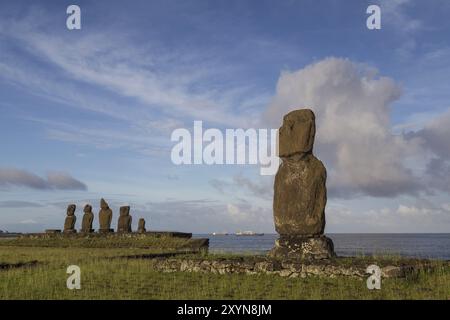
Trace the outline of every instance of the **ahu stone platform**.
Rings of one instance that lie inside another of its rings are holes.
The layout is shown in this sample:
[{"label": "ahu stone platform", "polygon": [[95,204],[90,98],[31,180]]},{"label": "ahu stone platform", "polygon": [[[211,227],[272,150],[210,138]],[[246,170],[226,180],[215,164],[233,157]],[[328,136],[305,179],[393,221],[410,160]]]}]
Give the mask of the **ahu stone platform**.
[{"label": "ahu stone platform", "polygon": [[157,231],[135,232],[129,232],[125,233],[117,232],[112,232],[104,233],[100,232],[80,233],[64,233],[57,229],[48,229],[43,233],[30,233],[20,234],[19,237],[28,238],[41,238],[64,237],[76,237],[80,238],[87,237],[91,238],[100,237],[104,238],[105,237],[109,238],[120,237],[124,236],[132,238],[132,237],[141,238],[146,236],[153,237],[166,237],[183,238],[188,239],[192,238],[192,233],[188,233],[175,231]]},{"label": "ahu stone platform", "polygon": [[[188,258],[168,258],[162,257],[149,259],[151,266],[156,270],[163,272],[194,272],[220,274],[273,275],[292,278],[304,278],[313,276],[334,278],[339,277],[348,277],[362,280],[366,280],[371,274],[366,272],[368,263],[356,263],[357,260],[351,264],[341,262],[339,258],[317,261],[291,260],[287,259],[281,260],[255,256],[236,259],[216,258],[217,259]],[[416,274],[420,270],[426,270],[431,268],[429,262],[425,260],[423,261],[411,261],[411,263],[392,264],[388,263],[380,264],[382,278],[401,278]]]}]

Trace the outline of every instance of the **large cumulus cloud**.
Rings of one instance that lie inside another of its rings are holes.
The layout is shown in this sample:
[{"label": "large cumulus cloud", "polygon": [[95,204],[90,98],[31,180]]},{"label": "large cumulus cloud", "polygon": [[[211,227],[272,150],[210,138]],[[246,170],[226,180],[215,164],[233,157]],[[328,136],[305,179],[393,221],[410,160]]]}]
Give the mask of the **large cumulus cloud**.
[{"label": "large cumulus cloud", "polygon": [[292,110],[304,107],[310,108],[316,113],[317,129],[315,152],[326,164],[329,174],[328,187],[332,196],[348,197],[361,194],[378,197],[393,197],[403,194],[414,194],[429,191],[434,187],[429,183],[429,171],[419,169],[427,160],[427,151],[446,155],[450,154],[448,140],[448,130],[443,123],[436,123],[421,133],[416,135],[392,134],[391,111],[392,103],[401,96],[401,88],[394,80],[379,75],[376,69],[346,59],[328,58],[297,71],[282,73],[278,81],[275,95],[264,116],[266,122],[273,127],[280,126],[283,115]]}]

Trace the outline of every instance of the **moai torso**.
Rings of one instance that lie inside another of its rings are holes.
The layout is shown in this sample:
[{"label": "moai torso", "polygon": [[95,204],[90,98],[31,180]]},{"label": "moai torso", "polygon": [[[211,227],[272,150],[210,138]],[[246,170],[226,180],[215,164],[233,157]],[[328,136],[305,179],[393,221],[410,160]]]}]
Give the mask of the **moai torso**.
[{"label": "moai torso", "polygon": [[326,170],[322,162],[312,154],[315,132],[315,115],[309,108],[289,112],[283,119],[283,124],[279,131],[279,155],[282,160],[275,178],[274,189],[274,201],[273,205],[275,226],[277,232],[282,235],[318,235],[323,234],[325,225],[325,207],[327,199],[326,192]]},{"label": "moai torso", "polygon": [[88,204],[84,207],[84,213],[82,223],[82,227],[81,231],[86,233],[91,232],[93,232],[92,224],[93,224],[94,215],[92,212],[92,206]]},{"label": "moai torso", "polygon": [[112,215],[112,211],[109,207],[107,203],[104,199],[101,199],[101,205],[100,203],[101,208],[99,214],[99,221],[100,229],[105,230],[109,230],[111,227]]},{"label": "moai torso", "polygon": [[123,206],[121,207],[120,208],[120,215],[118,221],[118,227],[117,231],[120,232],[129,232],[133,231],[131,229],[132,218],[129,214],[130,210],[130,207],[128,206]]},{"label": "moai torso", "polygon": [[76,218],[75,214],[76,206],[75,204],[72,204],[68,206],[67,210],[67,214],[64,225],[64,232],[67,233],[72,233],[76,232],[75,228]]},{"label": "moai torso", "polygon": [[145,233],[146,231],[145,224],[145,220],[142,218],[140,218],[138,224],[138,232],[141,233]]}]

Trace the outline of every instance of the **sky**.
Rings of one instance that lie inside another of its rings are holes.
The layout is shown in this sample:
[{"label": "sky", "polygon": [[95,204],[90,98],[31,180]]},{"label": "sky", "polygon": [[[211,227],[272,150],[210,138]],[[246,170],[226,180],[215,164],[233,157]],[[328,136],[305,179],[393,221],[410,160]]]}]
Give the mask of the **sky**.
[{"label": "sky", "polygon": [[[130,205],[134,229],[140,217],[147,219],[147,229],[202,233],[247,230],[274,233],[272,205],[274,176],[261,176],[258,165],[175,165],[171,159],[171,133],[178,128],[193,129],[194,121],[203,121],[203,127],[222,130],[240,128],[279,128],[284,114],[306,106],[316,113],[317,130],[314,154],[326,165],[328,194],[326,233],[405,232],[450,232],[450,19],[450,2],[444,0],[420,1],[407,0],[233,1],[34,1],[0,0],[0,230],[34,232],[63,227],[67,204],[75,203],[80,227],[83,206],[89,202],[97,214],[101,197],[105,198],[114,212],[113,228],[121,205]],[[81,30],[67,30],[66,7],[76,3],[81,9]],[[381,30],[368,30],[366,9],[371,3],[381,7]]]}]

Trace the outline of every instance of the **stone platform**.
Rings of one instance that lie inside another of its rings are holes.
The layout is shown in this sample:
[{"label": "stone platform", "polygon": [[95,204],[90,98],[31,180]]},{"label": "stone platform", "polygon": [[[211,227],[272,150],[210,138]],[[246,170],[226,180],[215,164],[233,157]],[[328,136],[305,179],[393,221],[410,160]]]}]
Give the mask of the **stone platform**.
[{"label": "stone platform", "polygon": [[[294,260],[283,260],[260,257],[247,257],[236,259],[219,258],[213,259],[170,257],[150,258],[149,262],[154,269],[163,272],[195,272],[219,274],[275,275],[283,277],[295,278],[299,277],[304,278],[313,276],[334,278],[340,276],[366,280],[369,275],[366,271],[367,267],[371,264],[375,263],[379,264],[384,278],[400,278],[415,274],[420,270],[425,270],[431,268],[429,261],[410,261],[394,264],[392,262],[380,263],[382,262],[361,261],[357,258],[338,258],[319,261],[302,262]],[[354,262],[348,260],[355,259]]]},{"label": "stone platform", "polygon": [[148,231],[143,233],[137,232],[127,232],[129,233],[121,232],[120,233],[114,232],[99,232],[85,233],[81,232],[73,233],[64,233],[59,230],[53,229],[49,229],[44,233],[28,233],[20,234],[19,237],[24,238],[41,238],[64,237],[77,237],[81,238],[86,237],[100,237],[106,237],[110,238],[127,236],[128,237],[134,237],[141,238],[146,236],[153,237],[166,237],[183,238],[188,239],[192,238],[192,233],[179,232],[175,231]]},{"label": "stone platform", "polygon": [[336,257],[332,240],[324,235],[310,236],[279,235],[281,236],[275,242],[275,247],[270,251],[269,256],[279,258],[295,258],[299,260],[317,260],[328,259]]},{"label": "stone platform", "polygon": [[144,233],[140,233],[138,234],[142,234],[150,235],[160,237],[166,236],[167,237],[188,238],[192,238],[192,233],[188,233],[172,231],[148,231]]}]

